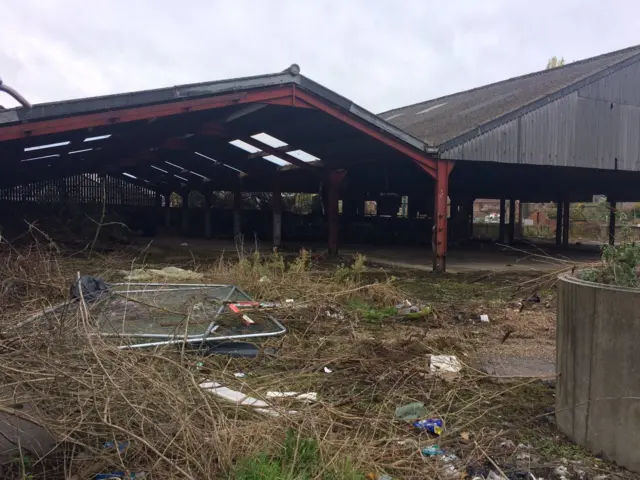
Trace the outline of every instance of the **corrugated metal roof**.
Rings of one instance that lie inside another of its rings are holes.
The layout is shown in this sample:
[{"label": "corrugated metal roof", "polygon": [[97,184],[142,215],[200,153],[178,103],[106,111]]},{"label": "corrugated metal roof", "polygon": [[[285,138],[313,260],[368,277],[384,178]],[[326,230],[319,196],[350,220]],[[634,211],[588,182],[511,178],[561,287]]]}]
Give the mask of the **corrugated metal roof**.
[{"label": "corrugated metal roof", "polygon": [[499,124],[510,119],[509,114],[529,106],[530,107],[558,92],[562,94],[565,89],[599,77],[600,72],[605,75],[612,69],[640,59],[640,46],[634,46],[626,49],[571,63],[562,67],[541,71],[447,96],[392,110],[379,114],[381,118],[396,126],[431,146],[439,146],[453,142],[461,137],[470,137],[487,130],[480,127],[495,123]]}]

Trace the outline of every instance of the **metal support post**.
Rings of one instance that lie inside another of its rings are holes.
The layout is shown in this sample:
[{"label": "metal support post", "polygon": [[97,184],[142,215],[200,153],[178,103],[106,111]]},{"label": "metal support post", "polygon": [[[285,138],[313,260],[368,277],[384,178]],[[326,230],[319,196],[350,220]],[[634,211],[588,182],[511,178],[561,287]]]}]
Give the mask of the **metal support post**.
[{"label": "metal support post", "polygon": [[276,251],[281,247],[282,214],[283,205],[282,201],[282,197],[279,185],[276,184],[273,194],[272,199],[273,222],[272,226],[273,246]]},{"label": "metal support post", "polygon": [[509,201],[509,213],[508,236],[508,242],[511,246],[514,242],[515,238],[515,220],[516,214],[515,201],[512,197]]},{"label": "metal support post", "polygon": [[561,245],[562,238],[563,212],[563,203],[560,201],[558,201],[556,211],[556,245]]},{"label": "metal support post", "polygon": [[235,240],[237,241],[241,238],[242,234],[242,193],[239,186],[233,191],[233,235]]},{"label": "metal support post", "polygon": [[185,191],[181,193],[182,201],[182,206],[181,210],[182,218],[182,233],[186,236],[189,232],[189,191]]},{"label": "metal support post", "polygon": [[446,272],[447,235],[447,215],[448,193],[448,180],[453,164],[453,163],[440,159],[437,162],[437,168],[435,180],[434,197],[433,236],[433,271]]},{"label": "metal support post", "polygon": [[171,194],[170,193],[164,195],[164,222],[165,228],[169,229],[171,226]]},{"label": "metal support post", "polygon": [[204,232],[205,238],[212,238],[211,208],[211,196],[212,192],[204,192],[204,201],[203,205],[204,215]]},{"label": "metal support post", "polygon": [[499,223],[498,242],[503,243],[505,242],[506,210],[506,201],[503,197],[500,201]]},{"label": "metal support post", "polygon": [[569,237],[570,215],[570,202],[566,200],[563,204],[563,210],[562,233],[562,244],[566,246],[569,244]]},{"label": "metal support post", "polygon": [[608,233],[609,245],[615,245],[615,227],[616,215],[617,207],[615,199],[610,199],[609,202],[610,211],[609,216],[609,222]]},{"label": "metal support post", "polygon": [[327,199],[328,235],[328,250],[330,255],[337,255],[338,251],[339,221],[338,211],[339,193],[339,187],[346,174],[346,170],[334,170],[329,173]]}]

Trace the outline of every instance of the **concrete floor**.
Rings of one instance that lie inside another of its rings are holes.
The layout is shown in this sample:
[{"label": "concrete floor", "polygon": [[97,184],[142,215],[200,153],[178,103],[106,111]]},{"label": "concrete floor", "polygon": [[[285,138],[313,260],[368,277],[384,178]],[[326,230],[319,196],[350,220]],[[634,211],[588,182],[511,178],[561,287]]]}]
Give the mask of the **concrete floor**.
[{"label": "concrete floor", "polygon": [[[447,271],[451,273],[461,273],[477,271],[503,272],[510,271],[518,272],[531,271],[549,272],[584,262],[596,261],[599,257],[599,249],[592,246],[568,247],[520,245],[516,247],[502,247],[487,243],[477,243],[464,247],[454,247],[449,250],[447,261]],[[360,253],[365,254],[369,262],[391,267],[416,269],[423,271],[431,271],[432,267],[431,251],[426,248],[399,246],[343,245],[340,250],[341,256],[348,256]],[[159,236],[153,239],[151,244],[153,249],[159,249],[167,253],[168,257],[181,257],[180,250],[184,249],[185,256],[191,253],[203,256],[219,256],[222,252],[234,256],[238,250],[232,240],[208,240],[200,238],[166,237]],[[315,252],[326,252],[326,244],[319,243],[289,244],[281,252],[293,254],[303,247]],[[259,248],[266,252],[272,250],[268,244],[260,244]],[[139,245],[148,245],[148,240],[139,238]],[[246,245],[244,249],[253,250],[255,245]]]}]

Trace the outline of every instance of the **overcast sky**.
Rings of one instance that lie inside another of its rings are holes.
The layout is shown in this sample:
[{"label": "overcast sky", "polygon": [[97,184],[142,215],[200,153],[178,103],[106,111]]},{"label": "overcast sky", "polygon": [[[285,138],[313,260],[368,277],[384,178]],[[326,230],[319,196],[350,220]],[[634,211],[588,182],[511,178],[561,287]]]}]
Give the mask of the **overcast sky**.
[{"label": "overcast sky", "polygon": [[[281,71],[295,61],[303,74],[375,112],[409,104],[542,69],[551,55],[563,56],[569,62],[640,43],[640,32],[637,27],[640,4],[633,0],[541,0],[537,2],[514,0],[341,0],[254,0],[0,0],[0,78],[36,103]],[[16,105],[8,96],[0,92],[0,103],[6,107]]]}]

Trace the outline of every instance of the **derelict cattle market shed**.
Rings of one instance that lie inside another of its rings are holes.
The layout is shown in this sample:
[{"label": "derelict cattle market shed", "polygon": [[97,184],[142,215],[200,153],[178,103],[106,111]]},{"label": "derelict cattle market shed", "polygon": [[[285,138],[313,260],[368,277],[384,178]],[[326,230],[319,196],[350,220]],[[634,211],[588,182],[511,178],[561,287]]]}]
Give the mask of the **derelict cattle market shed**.
[{"label": "derelict cattle market shed", "polygon": [[[506,200],[535,201],[558,201],[559,225],[567,237],[568,216],[559,211],[571,201],[586,201],[596,194],[606,194],[611,202],[637,199],[635,184],[640,178],[640,89],[638,85],[640,46],[375,115],[300,74],[296,64],[281,73],[37,105],[0,110],[0,159],[5,171],[0,181],[0,215],[6,216],[31,203],[75,201],[81,203],[127,204],[168,214],[157,218],[171,219],[170,195],[174,192],[185,198],[196,190],[206,199],[198,214],[205,236],[212,236],[211,192],[233,192],[233,214],[228,236],[243,234],[242,192],[271,192],[271,239],[277,248],[283,240],[283,193],[320,193],[330,252],[337,252],[339,231],[341,238],[364,217],[364,200],[375,200],[380,207],[393,198],[408,197],[406,237],[420,236],[434,253],[434,267],[444,270],[448,237],[470,235],[472,204],[474,198],[500,198],[503,220]],[[379,230],[399,230],[404,228],[394,217],[392,223],[372,223]],[[185,230],[193,214],[185,200],[180,209]],[[501,237],[513,238],[513,219],[508,227],[501,224]],[[399,206],[391,200],[393,217]],[[456,226],[447,235],[447,222]],[[46,191],[47,196],[33,194]]]}]

